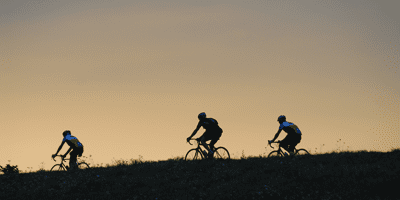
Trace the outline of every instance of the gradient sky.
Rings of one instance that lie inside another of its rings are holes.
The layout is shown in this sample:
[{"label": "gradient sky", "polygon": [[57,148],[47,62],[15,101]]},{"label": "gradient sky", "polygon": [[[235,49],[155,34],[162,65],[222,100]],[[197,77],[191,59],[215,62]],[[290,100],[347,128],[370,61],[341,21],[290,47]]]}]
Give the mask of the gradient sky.
[{"label": "gradient sky", "polygon": [[[201,1],[172,0],[166,1],[138,0],[16,0],[0,2],[0,165],[18,165],[20,170],[38,170],[42,161],[46,170],[56,163],[50,159],[62,142],[62,132],[67,129],[83,143],[86,156],[92,155],[94,164],[107,163],[121,159],[138,159],[140,154],[146,160],[163,160],[184,155],[192,147],[185,141],[198,124],[197,114],[205,111],[208,117],[216,118],[224,132],[216,146],[225,146],[233,157],[240,157],[243,149],[246,156],[264,154],[268,142],[278,130],[277,116],[286,115],[288,121],[297,124],[303,134],[302,141],[298,146],[316,152],[328,152],[338,148],[353,150],[388,151],[400,146],[399,100],[400,82],[399,52],[400,38],[400,1],[394,0],[315,1],[275,0],[231,0]],[[195,137],[201,136],[205,129],[201,129]],[[287,134],[282,132],[278,139],[283,139]],[[67,145],[60,152],[64,153],[68,149]]]}]

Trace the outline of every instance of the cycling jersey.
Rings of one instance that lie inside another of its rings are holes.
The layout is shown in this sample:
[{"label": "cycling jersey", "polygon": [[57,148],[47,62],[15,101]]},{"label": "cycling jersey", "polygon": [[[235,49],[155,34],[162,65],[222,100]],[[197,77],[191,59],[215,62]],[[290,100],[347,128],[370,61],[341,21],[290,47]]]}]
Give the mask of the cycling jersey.
[{"label": "cycling jersey", "polygon": [[203,128],[207,130],[212,129],[210,130],[216,129],[220,129],[220,128],[217,121],[215,119],[211,118],[207,118],[200,120],[198,126],[203,126]]},{"label": "cycling jersey", "polygon": [[70,147],[74,148],[83,147],[83,146],[75,136],[67,135],[63,138],[62,142],[66,142]]},{"label": "cycling jersey", "polygon": [[288,135],[301,135],[301,132],[298,127],[294,124],[290,122],[283,122],[279,127],[280,130],[284,130]]}]

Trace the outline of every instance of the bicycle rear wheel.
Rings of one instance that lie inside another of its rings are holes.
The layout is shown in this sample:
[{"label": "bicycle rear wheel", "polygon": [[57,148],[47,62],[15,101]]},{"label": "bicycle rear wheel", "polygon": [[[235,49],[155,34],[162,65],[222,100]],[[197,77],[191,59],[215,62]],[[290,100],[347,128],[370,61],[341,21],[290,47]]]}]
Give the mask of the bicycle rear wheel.
[{"label": "bicycle rear wheel", "polygon": [[84,162],[82,162],[78,164],[78,168],[81,169],[86,169],[90,168],[88,164]]},{"label": "bicycle rear wheel", "polygon": [[50,171],[66,171],[66,170],[63,166],[59,164],[55,164],[51,169]]},{"label": "bicycle rear wheel", "polygon": [[296,156],[299,155],[310,155],[308,151],[304,149],[298,149],[295,154]]},{"label": "bicycle rear wheel", "polygon": [[276,151],[272,151],[268,156],[268,158],[271,157],[284,157],[284,155],[280,152],[277,150]]},{"label": "bicycle rear wheel", "polygon": [[185,161],[196,160],[202,160],[203,158],[203,156],[201,152],[197,149],[192,149],[188,151],[185,157]]},{"label": "bicycle rear wheel", "polygon": [[216,159],[230,159],[230,155],[227,149],[223,147],[219,147],[215,149],[213,156]]}]

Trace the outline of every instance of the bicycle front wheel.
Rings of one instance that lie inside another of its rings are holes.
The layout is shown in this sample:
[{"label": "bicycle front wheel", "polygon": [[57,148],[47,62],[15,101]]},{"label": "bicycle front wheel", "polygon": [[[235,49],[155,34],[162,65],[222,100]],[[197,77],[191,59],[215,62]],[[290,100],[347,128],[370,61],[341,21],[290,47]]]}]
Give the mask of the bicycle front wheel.
[{"label": "bicycle front wheel", "polygon": [[59,164],[55,164],[51,169],[50,171],[66,171],[66,170],[63,166]]},{"label": "bicycle front wheel", "polygon": [[268,155],[268,159],[270,157],[284,157],[284,155],[280,152],[277,150],[278,151],[273,151]]},{"label": "bicycle front wheel", "polygon": [[295,154],[296,156],[299,155],[310,155],[308,151],[304,149],[301,149],[297,150]]},{"label": "bicycle front wheel", "polygon": [[84,162],[82,162],[78,164],[78,168],[81,169],[86,169],[90,168],[88,164]]},{"label": "bicycle front wheel", "polygon": [[227,149],[223,147],[219,147],[215,149],[213,157],[216,159],[230,159],[230,155]]},{"label": "bicycle front wheel", "polygon": [[203,156],[201,152],[197,149],[192,149],[188,151],[185,157],[185,161],[196,160],[202,160],[203,158]]}]

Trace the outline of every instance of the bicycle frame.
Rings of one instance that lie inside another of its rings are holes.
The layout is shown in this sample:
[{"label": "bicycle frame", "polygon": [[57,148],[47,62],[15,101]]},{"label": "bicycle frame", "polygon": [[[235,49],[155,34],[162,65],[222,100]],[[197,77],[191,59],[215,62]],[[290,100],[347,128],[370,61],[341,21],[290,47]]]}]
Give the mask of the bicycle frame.
[{"label": "bicycle frame", "polygon": [[[70,158],[66,159],[65,158],[64,156],[60,155],[56,155],[55,157],[56,157],[58,156],[62,158],[61,161],[60,165],[66,169],[68,168],[65,166],[68,166],[64,164],[65,161],[70,160]],[[79,162],[76,162],[76,166],[80,165],[79,164]],[[56,161],[54,158],[52,159],[55,161]]]},{"label": "bicycle frame", "polygon": [[[201,150],[199,151],[203,153],[203,149],[199,146],[203,146],[204,149],[207,150],[203,145],[202,143],[201,145],[201,141],[196,139],[190,139],[193,140],[197,141],[198,146],[197,146],[196,150],[197,149]],[[214,149],[210,149],[214,151],[215,150],[215,146]],[[189,143],[190,145],[194,145],[190,143],[190,140]],[[205,143],[208,145],[210,144]],[[209,153],[208,150],[207,153]]]},{"label": "bicycle frame", "polygon": [[[269,145],[271,148],[275,148],[270,144],[274,143],[278,143],[279,144],[278,149],[279,154],[281,154],[285,156],[287,156],[282,150],[283,146],[282,148],[280,144],[282,140],[280,140],[278,141],[269,143]],[[297,151],[297,150],[295,147],[294,152],[295,155]]]},{"label": "bicycle frame", "polygon": [[[204,146],[198,138],[194,139],[190,139],[192,140],[196,140],[197,142],[197,147],[189,150],[186,155],[185,158],[186,161],[187,159],[191,152],[195,154],[194,155],[193,158],[190,158],[192,156],[189,156],[189,161],[190,160],[207,159],[211,158],[218,159],[230,159],[230,155],[228,150],[224,147],[214,147],[212,148],[210,147],[213,154],[209,155],[210,152],[208,152],[202,149],[200,146],[202,146],[205,148]],[[188,141],[190,145],[194,145],[189,141]],[[209,143],[205,143],[208,145],[209,145]]]},{"label": "bicycle frame", "polygon": [[[280,145],[281,141],[282,140],[275,142],[271,142],[274,143],[279,143],[279,147],[278,150],[274,151],[271,152],[268,156],[269,158],[271,154],[272,156],[274,152],[277,152],[279,157],[279,155],[286,157],[287,156],[288,156],[292,157],[298,155],[310,155],[310,153],[305,149],[300,149],[294,148],[294,153],[292,154],[287,154],[282,151],[282,148],[284,148]],[[271,148],[275,148],[271,146],[271,143],[269,143],[269,145]]]},{"label": "bicycle frame", "polygon": [[[70,160],[70,157],[69,159],[65,159],[65,157],[60,155],[56,155],[55,157],[59,156],[62,157],[60,164],[56,164],[52,167],[50,171],[53,171],[54,167],[57,171],[57,167],[56,169],[55,167],[59,166],[58,171],[61,170],[59,169],[66,171],[64,170],[69,170],[72,168],[67,168],[69,167],[65,164],[64,165],[64,161]],[[73,168],[77,167],[75,168],[80,169],[86,169],[90,168],[89,164],[88,164],[84,161],[80,161],[79,163],[77,159],[76,166],[74,167]],[[55,161],[57,161],[54,158],[52,159]]]}]

